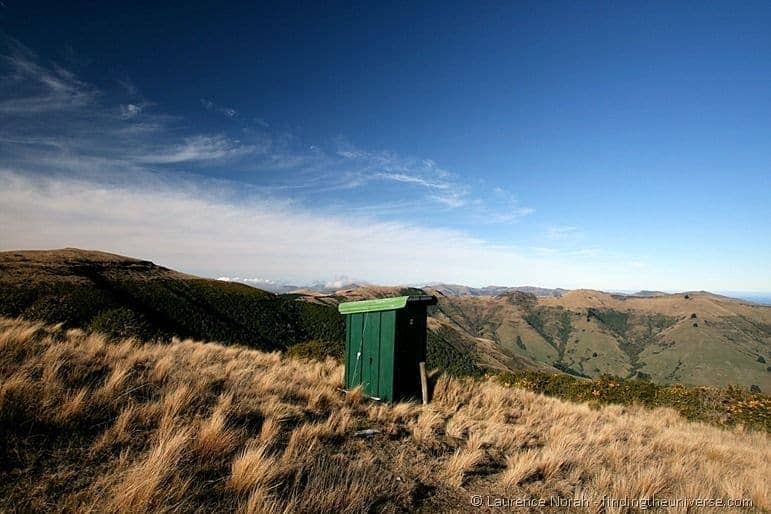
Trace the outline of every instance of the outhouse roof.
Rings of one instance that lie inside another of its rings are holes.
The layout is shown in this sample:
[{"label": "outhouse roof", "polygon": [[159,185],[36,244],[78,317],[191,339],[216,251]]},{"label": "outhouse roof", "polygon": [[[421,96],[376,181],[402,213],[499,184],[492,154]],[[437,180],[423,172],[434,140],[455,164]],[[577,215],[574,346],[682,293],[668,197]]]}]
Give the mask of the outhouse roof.
[{"label": "outhouse roof", "polygon": [[341,314],[349,314],[384,311],[401,309],[405,307],[408,301],[430,304],[436,303],[436,298],[429,296],[420,295],[422,296],[405,296],[349,302],[339,304],[338,309]]}]

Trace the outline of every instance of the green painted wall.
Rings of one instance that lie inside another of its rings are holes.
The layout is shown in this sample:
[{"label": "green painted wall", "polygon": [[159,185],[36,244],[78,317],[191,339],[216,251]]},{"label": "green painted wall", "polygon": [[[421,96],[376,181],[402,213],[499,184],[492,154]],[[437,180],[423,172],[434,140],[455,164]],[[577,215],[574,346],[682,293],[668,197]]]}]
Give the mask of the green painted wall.
[{"label": "green painted wall", "polygon": [[346,351],[345,382],[346,388],[350,389],[361,384],[366,395],[388,401],[392,401],[394,394],[394,341],[396,317],[396,311],[384,311],[347,314],[346,325]]}]

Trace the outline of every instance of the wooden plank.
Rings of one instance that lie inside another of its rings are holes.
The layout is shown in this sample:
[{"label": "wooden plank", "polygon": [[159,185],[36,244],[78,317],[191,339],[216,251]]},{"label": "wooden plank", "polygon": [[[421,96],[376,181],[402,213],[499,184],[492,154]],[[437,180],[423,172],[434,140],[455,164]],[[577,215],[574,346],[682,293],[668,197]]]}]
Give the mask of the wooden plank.
[{"label": "wooden plank", "polygon": [[425,363],[421,361],[419,364],[420,379],[421,383],[422,397],[422,401],[423,405],[428,404],[428,387],[426,370]]}]

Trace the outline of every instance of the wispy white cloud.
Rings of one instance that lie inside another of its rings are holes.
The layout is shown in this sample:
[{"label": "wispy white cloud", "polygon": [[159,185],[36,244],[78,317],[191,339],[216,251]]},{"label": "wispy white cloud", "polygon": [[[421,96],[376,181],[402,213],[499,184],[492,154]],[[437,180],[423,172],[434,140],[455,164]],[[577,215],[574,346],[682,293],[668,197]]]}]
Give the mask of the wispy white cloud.
[{"label": "wispy white cloud", "polygon": [[208,111],[216,112],[231,119],[237,117],[238,113],[235,109],[221,106],[209,100],[201,98],[200,101],[201,105]]},{"label": "wispy white cloud", "polygon": [[217,277],[217,280],[227,282],[236,282],[259,286],[271,286],[280,285],[277,281],[273,280],[260,278],[236,277],[231,277],[223,276],[221,277]]},{"label": "wispy white cloud", "polygon": [[425,190],[425,199],[451,209],[467,206],[472,194],[471,188],[456,175],[438,166],[436,162],[430,159],[406,158],[391,152],[371,152],[360,149],[343,140],[338,140],[338,148],[335,153],[349,163],[356,164],[355,172],[343,175],[345,187],[362,187],[372,182],[383,181],[401,184]]},{"label": "wispy white cloud", "polygon": [[121,114],[121,118],[125,120],[131,119],[139,115],[142,110],[142,106],[134,104],[128,103],[130,104],[121,104],[120,106]]},{"label": "wispy white cloud", "polygon": [[197,161],[203,161],[231,159],[252,153],[256,147],[241,144],[222,135],[214,136],[196,136],[185,138],[182,143],[161,148],[159,151],[135,157],[140,162],[162,164],[170,164]]},{"label": "wispy white cloud", "polygon": [[123,77],[125,78],[115,79],[116,85],[117,83],[129,97],[136,97],[140,96],[139,90],[135,83],[128,77]]},{"label": "wispy white cloud", "polygon": [[0,65],[3,71],[0,83],[0,96],[6,98],[0,102],[0,112],[6,115],[35,114],[75,109],[91,104],[99,96],[96,90],[78,79],[69,71],[55,64],[44,66],[40,64],[37,55],[12,38],[4,37],[1,42],[6,48],[6,52],[0,56]]},{"label": "wispy white cloud", "polygon": [[377,173],[373,176],[377,179],[388,180],[399,182],[408,183],[422,186],[431,189],[447,189],[449,186],[445,183],[433,183],[420,177],[408,175],[404,173]]},{"label": "wispy white cloud", "polygon": [[186,183],[163,184],[152,177],[145,177],[141,184],[107,184],[99,181],[47,176],[34,178],[7,170],[0,170],[0,216],[5,228],[0,246],[4,249],[19,248],[44,248],[69,246],[104,249],[147,258],[186,270],[220,278],[226,272],[249,277],[257,270],[270,280],[280,277],[305,283],[324,276],[353,275],[384,283],[415,283],[432,279],[481,283],[504,280],[509,283],[528,281],[552,282],[543,265],[508,249],[501,249],[459,231],[432,228],[392,221],[384,222],[370,217],[352,218],[320,215],[296,205],[286,206],[268,199],[235,202],[231,193],[213,194],[210,187]]},{"label": "wispy white cloud", "polygon": [[404,172],[380,172],[373,175],[372,179],[397,182],[421,187],[429,190],[428,198],[437,202],[447,207],[454,208],[466,206],[469,189],[462,184],[456,182],[450,181],[437,180],[416,174],[414,175]]},{"label": "wispy white cloud", "polygon": [[123,95],[131,98],[130,102],[110,103],[110,96],[77,78],[73,73],[53,63],[45,63],[31,51],[15,40],[8,39],[5,43],[5,53],[0,53],[0,110],[4,115],[0,120],[0,164],[14,163],[39,172],[71,172],[83,174],[92,170],[103,175],[144,170],[149,166],[197,162],[202,165],[221,164],[259,151],[261,147],[219,134],[189,134],[179,119],[153,111],[153,103],[143,98],[136,85],[127,78],[116,81]]},{"label": "wispy white cloud", "polygon": [[[38,171],[65,171],[79,173],[125,173],[157,168],[176,169],[180,166],[213,167],[225,165],[247,177],[258,179],[266,190],[289,193],[300,199],[334,204],[336,193],[356,190],[361,193],[347,197],[342,207],[354,209],[363,201],[370,205],[409,202],[418,210],[430,205],[446,210],[452,210],[476,223],[508,223],[529,215],[533,210],[516,202],[474,189],[459,175],[443,168],[431,159],[401,156],[390,151],[366,151],[339,138],[328,145],[310,144],[287,131],[274,130],[262,119],[247,123],[241,119],[238,135],[201,133],[185,126],[184,120],[160,113],[154,103],[144,97],[128,76],[116,80],[124,101],[110,105],[110,97],[55,64],[46,64],[20,43],[12,41],[11,50],[4,58],[4,87],[0,95],[0,110],[15,111],[13,116],[0,121],[0,148],[7,158],[0,161],[33,164]],[[231,118],[237,118],[236,111],[204,98],[199,101],[204,108]]]},{"label": "wispy white cloud", "polygon": [[531,215],[536,212],[534,208],[522,205],[516,195],[507,189],[498,186],[494,188],[482,204],[481,212],[483,217],[483,221],[490,223],[503,223],[514,222]]},{"label": "wispy white cloud", "polygon": [[597,248],[582,248],[574,250],[567,252],[571,255],[582,257],[592,257],[602,254],[601,249]]},{"label": "wispy white cloud", "polygon": [[547,229],[546,236],[549,240],[559,241],[568,240],[577,238],[581,236],[581,231],[577,227],[571,226],[552,226]]},{"label": "wispy white cloud", "polygon": [[135,175],[132,181],[109,182],[99,179],[27,174],[0,168],[0,221],[3,227],[0,249],[70,247],[95,248],[144,258],[185,271],[213,277],[260,277],[266,287],[271,280],[301,284],[317,281],[319,277],[350,276],[365,277],[369,282],[391,284],[422,283],[437,281],[477,285],[530,283],[553,287],[635,288],[645,283],[639,277],[629,278],[629,260],[623,256],[586,259],[548,250],[531,255],[516,248],[494,244],[462,231],[428,227],[413,223],[383,220],[366,215],[344,216],[321,214],[307,206],[254,195],[244,202],[236,184],[192,181],[184,176]]}]

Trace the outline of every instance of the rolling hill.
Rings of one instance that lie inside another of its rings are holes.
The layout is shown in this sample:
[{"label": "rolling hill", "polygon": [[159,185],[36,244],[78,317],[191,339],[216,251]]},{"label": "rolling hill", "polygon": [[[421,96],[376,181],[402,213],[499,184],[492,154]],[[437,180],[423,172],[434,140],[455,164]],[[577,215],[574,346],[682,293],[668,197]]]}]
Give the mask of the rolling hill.
[{"label": "rolling hill", "polygon": [[145,339],[195,338],[242,344],[266,350],[285,349],[291,345],[314,339],[340,341],[343,336],[343,321],[334,308],[319,303],[298,301],[238,283],[206,279],[173,271],[147,261],[101,252],[72,249],[46,251],[0,252],[0,315],[62,323],[67,327],[88,328],[119,337],[133,336]]},{"label": "rolling hill", "polygon": [[113,336],[168,340],[173,336],[242,344],[265,350],[282,350],[315,341],[332,342],[302,353],[339,353],[345,324],[335,308],[339,302],[425,292],[438,296],[440,302],[429,310],[428,365],[459,375],[480,375],[487,371],[531,370],[593,378],[605,375],[643,379],[663,384],[674,383],[721,386],[738,385],[768,393],[771,389],[771,308],[704,292],[621,295],[589,290],[544,290],[536,288],[495,288],[501,294],[485,295],[462,286],[417,289],[409,287],[354,286],[328,294],[305,290],[279,295],[239,283],[205,279],[177,272],[146,261],[101,252],[69,249],[64,250],[0,252],[0,316],[25,318],[96,330]]},{"label": "rolling hill", "polygon": [[613,295],[597,291],[580,290],[568,292],[559,297],[538,297],[517,292],[493,297],[446,296],[441,298],[433,317],[449,325],[466,337],[493,341],[497,348],[508,355],[517,355],[541,362],[578,376],[596,377],[607,374],[630,378],[650,379],[658,383],[683,383],[693,385],[739,385],[771,391],[771,345],[771,308],[702,292],[641,297]]}]

